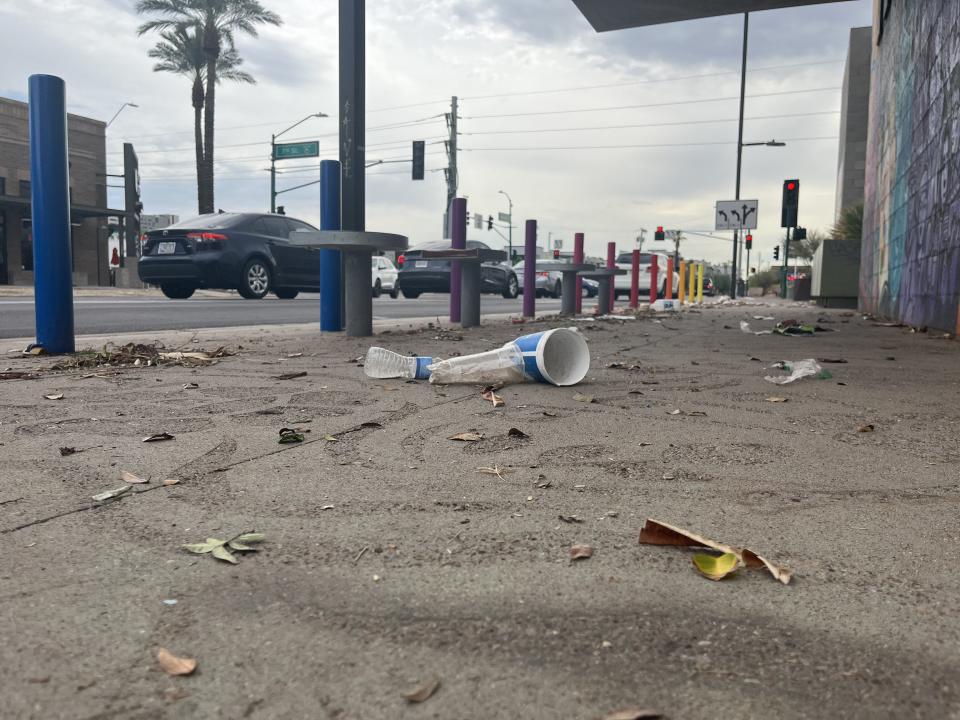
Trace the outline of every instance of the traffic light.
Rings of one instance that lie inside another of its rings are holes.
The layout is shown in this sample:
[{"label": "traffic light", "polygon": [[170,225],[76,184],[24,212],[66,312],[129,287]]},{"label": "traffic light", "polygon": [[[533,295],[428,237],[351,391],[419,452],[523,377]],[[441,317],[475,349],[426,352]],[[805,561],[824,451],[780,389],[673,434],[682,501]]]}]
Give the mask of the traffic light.
[{"label": "traffic light", "polygon": [[775,260],[779,260],[780,252],[780,246],[778,245],[774,247],[773,254],[773,259]]},{"label": "traffic light", "polygon": [[657,226],[654,237],[655,241],[665,241],[665,234],[662,226]]},{"label": "traffic light", "polygon": [[121,257],[136,257],[136,244],[141,232],[141,216],[143,208],[139,170],[138,158],[132,143],[123,143],[124,206],[125,214],[125,252],[121,253]]},{"label": "traffic light", "polygon": [[423,180],[425,172],[425,141],[419,140],[412,141],[412,180]]},{"label": "traffic light", "polygon": [[553,252],[553,259],[558,260],[560,257],[560,250],[558,249],[554,249]]},{"label": "traffic light", "polygon": [[492,215],[489,215],[487,221],[487,229],[488,231],[493,229],[493,219]]},{"label": "traffic light", "polygon": [[747,234],[745,238],[745,249],[749,251],[750,250],[752,249],[752,243],[753,239],[752,234]]},{"label": "traffic light", "polygon": [[792,240],[796,241],[799,240],[805,240],[807,237],[807,232],[806,228],[800,227],[795,227],[792,236]]},{"label": "traffic light", "polygon": [[798,215],[799,191],[799,179],[784,180],[783,186],[781,228],[796,227]]}]

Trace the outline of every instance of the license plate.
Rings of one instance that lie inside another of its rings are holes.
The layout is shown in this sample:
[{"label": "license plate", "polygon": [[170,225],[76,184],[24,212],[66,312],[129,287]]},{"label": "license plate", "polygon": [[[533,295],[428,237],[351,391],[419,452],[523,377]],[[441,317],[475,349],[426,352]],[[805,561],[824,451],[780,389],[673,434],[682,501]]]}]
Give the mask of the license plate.
[{"label": "license plate", "polygon": [[162,242],[158,243],[157,248],[157,255],[170,254],[175,254],[177,245],[177,243],[172,241],[167,242]]},{"label": "license plate", "polygon": [[424,268],[428,266],[428,261],[424,260],[420,260],[415,262],[415,267],[422,268]]}]

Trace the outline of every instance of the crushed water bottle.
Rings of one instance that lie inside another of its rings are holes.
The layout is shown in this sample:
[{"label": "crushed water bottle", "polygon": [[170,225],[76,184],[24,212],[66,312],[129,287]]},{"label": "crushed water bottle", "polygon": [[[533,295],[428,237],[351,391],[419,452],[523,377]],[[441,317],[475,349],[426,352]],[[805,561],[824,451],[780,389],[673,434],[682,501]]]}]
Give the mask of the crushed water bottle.
[{"label": "crushed water bottle", "polygon": [[430,372],[426,367],[434,362],[434,357],[419,357],[405,356],[381,347],[369,347],[364,364],[364,372],[368,377],[382,379],[391,378],[426,379],[430,377]]}]

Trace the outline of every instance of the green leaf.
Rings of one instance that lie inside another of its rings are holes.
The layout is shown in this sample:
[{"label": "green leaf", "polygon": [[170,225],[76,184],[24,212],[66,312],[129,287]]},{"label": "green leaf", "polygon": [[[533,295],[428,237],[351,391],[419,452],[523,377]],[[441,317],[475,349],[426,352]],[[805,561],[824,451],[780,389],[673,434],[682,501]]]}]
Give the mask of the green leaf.
[{"label": "green leaf", "polygon": [[718,556],[702,553],[692,555],[692,561],[698,571],[706,577],[712,580],[718,581],[732,573],[737,569],[739,562],[738,556],[733,553],[724,553]]},{"label": "green leaf", "polygon": [[183,545],[182,548],[191,552],[199,554],[211,553],[215,548],[223,546],[226,541],[221,540],[214,538],[207,538],[204,543],[190,544]]},{"label": "green leaf", "polygon": [[231,554],[227,548],[222,545],[219,545],[212,549],[212,556],[218,559],[233,564],[237,564],[238,562],[234,555]]},{"label": "green leaf", "polygon": [[239,541],[243,543],[257,542],[261,542],[265,539],[265,535],[262,533],[247,533],[234,538],[235,541]]},{"label": "green leaf", "polygon": [[229,541],[227,544],[231,549],[239,551],[255,551],[258,549],[247,544],[248,543],[257,543],[263,541],[264,537],[263,533],[248,533],[239,536]]}]

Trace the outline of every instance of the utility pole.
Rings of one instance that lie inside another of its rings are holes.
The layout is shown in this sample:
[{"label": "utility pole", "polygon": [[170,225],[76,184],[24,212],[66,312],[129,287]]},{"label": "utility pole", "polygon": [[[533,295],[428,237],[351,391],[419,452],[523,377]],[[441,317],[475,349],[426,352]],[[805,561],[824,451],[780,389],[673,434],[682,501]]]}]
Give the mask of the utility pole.
[{"label": "utility pole", "polygon": [[[743,136],[746,74],[748,43],[748,33],[749,13],[744,13],[744,20],[741,77],[739,115],[735,191],[735,201],[740,199],[741,167],[742,163]],[[737,297],[738,263],[738,253],[739,233],[734,231],[731,278],[731,284],[730,297],[734,299]]]},{"label": "utility pole", "polygon": [[458,182],[457,159],[457,131],[458,97],[454,95],[451,99],[451,112],[446,117],[449,134],[449,139],[445,142],[448,156],[448,165],[446,169],[447,195],[444,216],[444,238],[452,238],[452,232],[451,222],[452,218],[451,211],[453,199],[457,196]]}]

